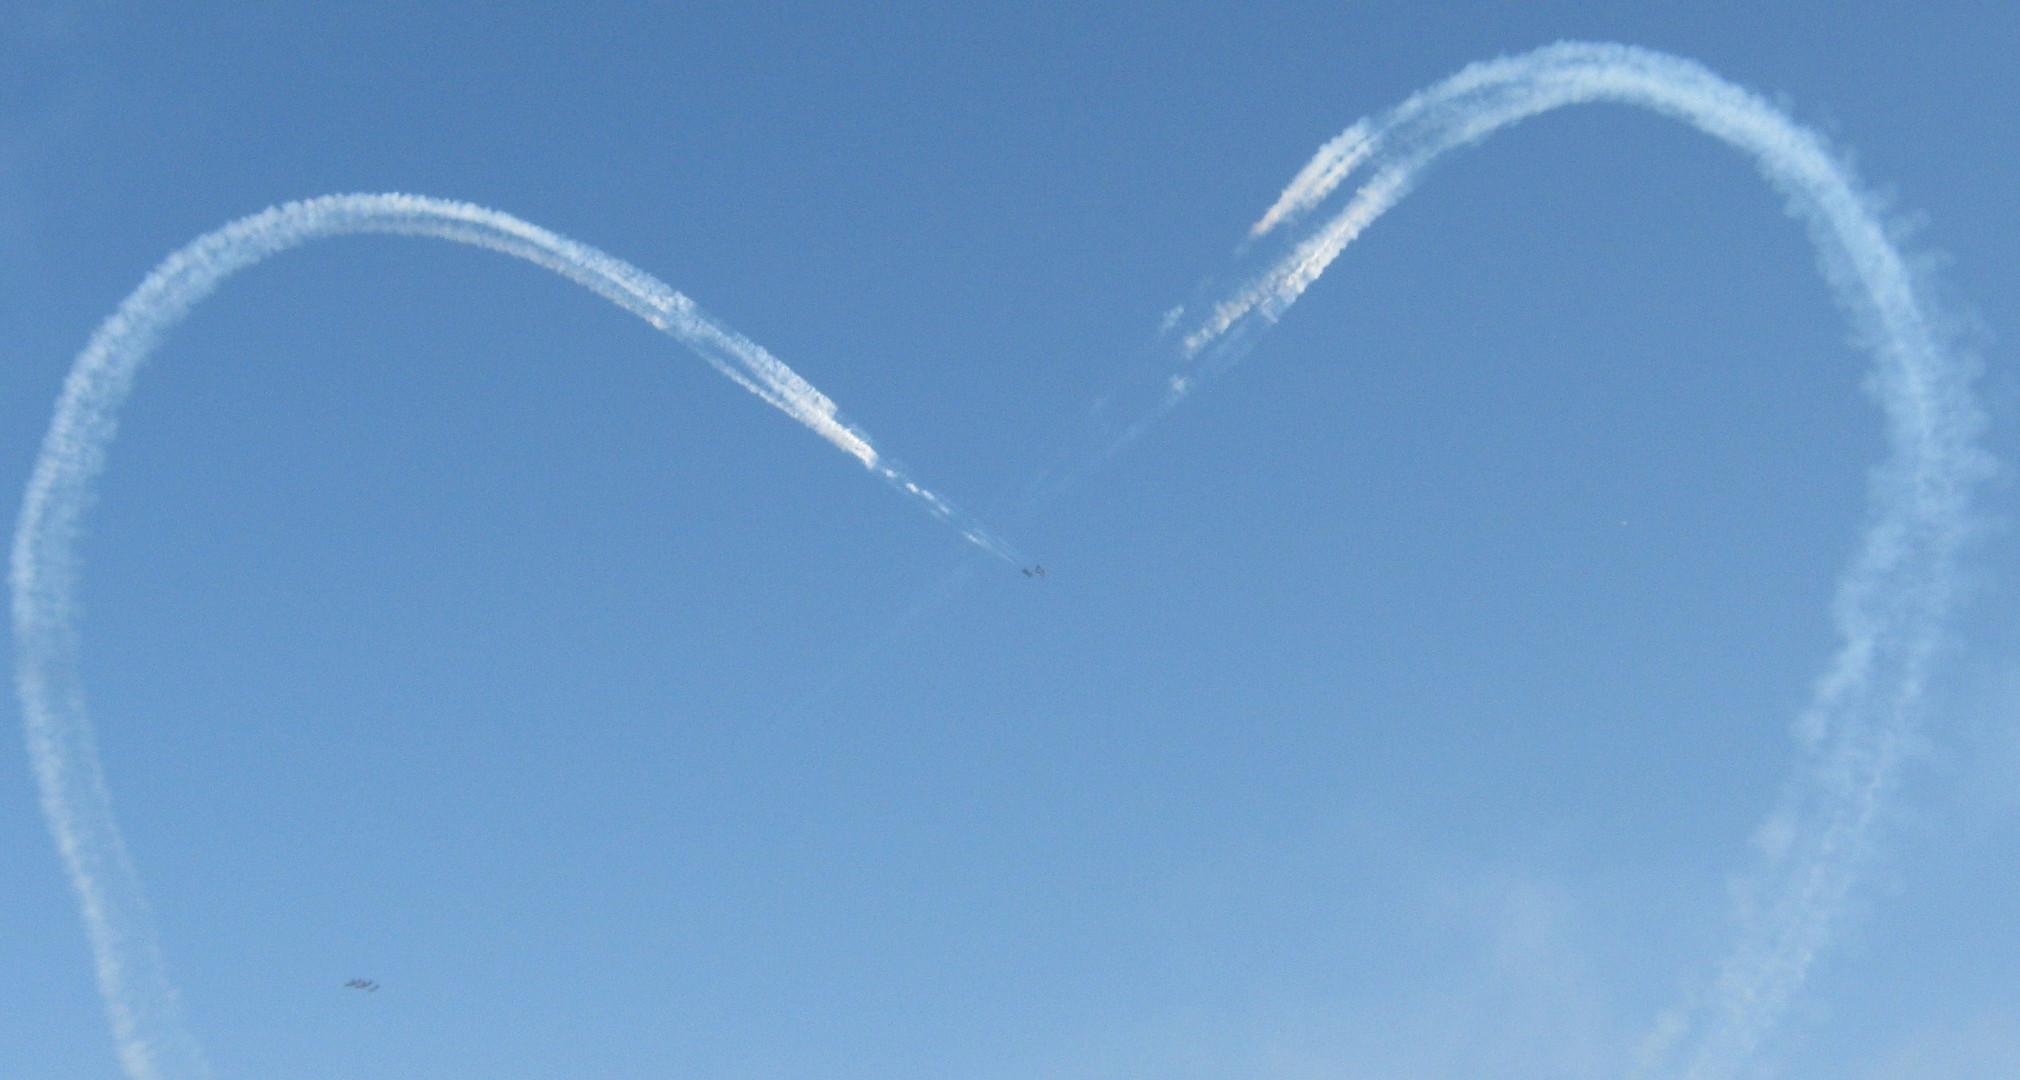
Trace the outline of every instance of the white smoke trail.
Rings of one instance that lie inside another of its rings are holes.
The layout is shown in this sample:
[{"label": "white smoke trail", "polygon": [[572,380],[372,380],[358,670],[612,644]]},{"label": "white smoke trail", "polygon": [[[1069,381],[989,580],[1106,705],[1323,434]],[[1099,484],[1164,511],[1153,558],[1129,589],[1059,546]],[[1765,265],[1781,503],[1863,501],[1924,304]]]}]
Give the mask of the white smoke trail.
[{"label": "white smoke trail", "polygon": [[1825,274],[1873,361],[1868,385],[1885,412],[1891,454],[1873,474],[1867,532],[1838,589],[1834,617],[1842,642],[1797,725],[1800,760],[1779,809],[1757,834],[1762,863],[1741,884],[1740,940],[1703,993],[1660,1019],[1643,1052],[1642,1072],[1708,1080],[1732,1076],[1747,1066],[1805,981],[1858,875],[1920,711],[1930,666],[1953,595],[1955,554],[1967,530],[1970,493],[1989,467],[1975,440],[1983,423],[1968,388],[1975,365],[1947,350],[1913,275],[1850,168],[1822,140],[1761,98],[1686,60],[1620,44],[1559,43],[1523,55],[1474,64],[1326,144],[1250,231],[1251,242],[1268,236],[1318,207],[1355,174],[1364,177],[1337,214],[1303,234],[1217,303],[1177,341],[1176,364],[1160,375],[1151,404],[1121,438],[1134,436],[1209,376],[1240,359],[1258,333],[1275,322],[1356,236],[1409,193],[1433,161],[1515,122],[1563,106],[1593,101],[1633,104],[1679,119],[1744,151],[1807,225]]},{"label": "white smoke trail", "polygon": [[280,252],[320,238],[363,233],[419,235],[470,244],[522,258],[579,283],[686,344],[720,372],[820,435],[993,555],[1014,561],[1015,552],[950,503],[914,482],[838,416],[835,404],[768,352],[708,317],[690,299],[622,260],[507,215],[473,205],[406,194],[330,196],[276,207],[232,223],[189,244],[159,265],[94,334],[68,375],[24,498],[12,550],[13,617],[17,648],[17,677],[29,748],[48,825],[77,892],[121,1064],[131,1080],[171,1080],[208,1075],[201,1051],[183,1024],[156,940],[144,893],[113,814],[82,692],[73,622],[77,532],[137,370],[169,330],[227,277]]},{"label": "white smoke trail", "polygon": [[[1891,455],[1873,474],[1871,522],[1841,585],[1834,614],[1843,643],[1798,725],[1802,756],[1781,808],[1759,832],[1763,864],[1746,882],[1741,939],[1703,995],[1663,1018],[1649,1044],[1646,1071],[1706,1080],[1732,1076],[1751,1060],[1808,975],[1856,878],[1918,713],[1943,620],[1953,600],[1955,554],[1966,530],[1972,485],[1985,471],[1968,363],[1945,350],[1914,280],[1853,174],[1819,138],[1756,96],[1688,61],[1629,46],[1568,43],[1472,66],[1326,144],[1250,231],[1259,242],[1320,207],[1354,175],[1366,175],[1342,209],[1217,303],[1179,340],[1177,368],[1159,378],[1154,406],[1123,435],[1132,436],[1245,351],[1369,224],[1407,195],[1434,160],[1512,123],[1567,104],[1606,101],[1637,105],[1680,119],[1747,152],[1809,227],[1827,277],[1875,360],[1869,384],[1886,413]],[[24,501],[12,563],[20,689],[45,811],[81,899],[123,1064],[134,1080],[203,1075],[202,1057],[181,1026],[149,925],[144,899],[112,816],[78,687],[71,616],[75,531],[134,372],[160,335],[228,274],[308,239],[353,232],[411,233],[473,243],[528,259],[580,282],[687,343],[728,376],[810,427],[1000,558],[1015,558],[1006,546],[876,454],[862,434],[838,420],[832,404],[759,347],[709,321],[687,299],[629,265],[520,221],[475,207],[400,196],[348,196],[293,205],[252,217],[203,238],[165,262],[97,333],[72,371]]]},{"label": "white smoke trail", "polygon": [[1369,139],[1369,123],[1364,119],[1322,146],[1312,160],[1295,176],[1276,202],[1250,229],[1250,238],[1260,238],[1279,226],[1294,221],[1325,200],[1337,186],[1374,152],[1379,144]]}]

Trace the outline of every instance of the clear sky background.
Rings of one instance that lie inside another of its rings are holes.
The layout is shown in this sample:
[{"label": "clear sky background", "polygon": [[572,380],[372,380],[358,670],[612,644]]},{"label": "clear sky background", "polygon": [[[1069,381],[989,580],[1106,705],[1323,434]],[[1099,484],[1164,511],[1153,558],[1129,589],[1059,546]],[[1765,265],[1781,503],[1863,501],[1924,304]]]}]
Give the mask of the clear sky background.
[{"label": "clear sky background", "polygon": [[[1882,446],[1878,415],[1804,236],[1743,157],[1671,121],[1609,105],[1551,113],[1453,159],[1352,249],[1242,366],[1055,500],[1021,511],[1016,497],[1323,140],[1469,62],[1566,38],[1621,40],[1695,57],[1828,133],[1907,214],[1981,356],[1994,451],[2019,461],[2020,13],[2006,3],[1371,4],[812,8],[750,5],[9,4],[0,27],[0,476],[18,492],[75,350],[156,261],[197,234],[278,201],[332,192],[399,190],[483,202],[649,269],[791,363],[927,483],[980,514],[1052,571],[1041,583],[985,560],[845,458],[609,304],[526,264],[425,240],[341,239],[283,256],[233,281],[175,334],[140,380],[85,540],[85,664],[106,767],[190,1021],[223,1078],[1206,1080],[1620,1076],[1655,1015],[1702,980],[1732,940],[1726,886],[1792,767],[1788,726],[1834,646],[1828,611]],[[1927,735],[1855,908],[1768,1058],[1789,1079],[2020,1076],[2020,548],[2010,476],[1993,484]],[[16,738],[0,760],[0,1076],[78,1080],[118,1074],[77,915]]]}]

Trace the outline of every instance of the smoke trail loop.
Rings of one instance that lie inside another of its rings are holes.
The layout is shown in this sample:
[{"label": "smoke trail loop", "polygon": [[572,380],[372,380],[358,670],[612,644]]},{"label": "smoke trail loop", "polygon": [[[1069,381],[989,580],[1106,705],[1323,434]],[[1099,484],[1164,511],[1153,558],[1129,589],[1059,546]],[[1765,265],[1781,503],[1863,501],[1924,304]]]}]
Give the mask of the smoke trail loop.
[{"label": "smoke trail loop", "polygon": [[[1756,835],[1760,861],[1741,888],[1738,941],[1697,996],[1658,1019],[1646,1045],[1645,1073],[1722,1080],[1749,1068],[1824,949],[1870,848],[1924,702],[1943,623],[1955,600],[1956,556],[1970,523],[1971,495],[1987,471],[1969,361],[1947,348],[1928,315],[1928,302],[1854,174],[1820,138],[1759,97],[1686,60],[1629,46],[1566,43],[1472,65],[1326,142],[1248,231],[1234,288],[1167,314],[1160,354],[1141,382],[1103,400],[1093,460],[1107,456],[1243,356],[1358,236],[1415,189],[1435,161],[1521,120],[1567,105],[1604,101],[1642,107],[1687,123],[1745,152],[1808,228],[1825,276],[1873,362],[1867,384],[1884,412],[1890,454],[1872,474],[1869,523],[1833,602],[1839,646],[1797,722],[1798,764],[1778,808]],[[133,1080],[203,1076],[202,1057],[180,1023],[134,871],[111,813],[78,683],[72,618],[75,532],[135,370],[163,333],[229,274],[312,238],[355,232],[409,233],[474,244],[535,262],[587,287],[687,344],[726,376],[808,427],[989,553],[1014,561],[1011,548],[877,452],[825,397],[760,347],[720,325],[650,275],[581,244],[484,208],[407,196],[343,196],[275,208],[203,237],[165,261],[96,333],[70,374],[23,503],[12,556],[18,684],[45,814],[79,895],[123,1066]],[[1340,208],[1314,225],[1303,225],[1336,199]]]},{"label": "smoke trail loop", "polygon": [[[1688,60],[1622,45],[1566,43],[1473,65],[1377,116],[1360,121],[1320,149],[1252,228],[1238,253],[1249,269],[1179,332],[1167,362],[1138,395],[1139,415],[1114,442],[1132,439],[1210,377],[1234,365],[1365,229],[1414,190],[1434,161],[1516,122],[1566,105],[1607,101],[1638,106],[1682,121],[1745,152],[1808,228],[1823,272],[1873,363],[1867,383],[1884,414],[1891,453],[1872,475],[1868,529],[1839,586],[1833,613],[1841,645],[1797,723],[1799,763],[1778,810],[1759,831],[1760,864],[1745,881],[1739,941],[1700,996],[1662,1018],[1648,1045],[1648,1068],[1698,1080],[1731,1077],[1746,1068],[1805,981],[1855,883],[1920,714],[1944,620],[1955,601],[1955,560],[1969,527],[1971,494],[1990,468],[1977,440],[1984,423],[1969,391],[1975,365],[1948,349],[1930,320],[1928,301],[1853,173],[1819,137],[1764,100]],[[1285,230],[1347,191],[1336,213],[1299,233]],[[1252,247],[1274,240],[1267,253],[1251,257]]]},{"label": "smoke trail loop", "polygon": [[708,316],[692,300],[634,266],[585,245],[505,214],[465,203],[407,195],[337,195],[274,207],[198,238],[159,265],[96,331],[68,375],[25,494],[14,539],[11,573],[18,691],[43,811],[79,901],[121,1065],[131,1080],[178,1080],[209,1075],[202,1052],[184,1025],[159,949],[143,890],[113,813],[82,692],[75,625],[76,536],[137,370],[168,331],[232,274],[314,239],[362,233],[422,236],[468,244],[524,259],[580,284],[688,346],[722,374],[816,433],[982,549],[1001,559],[1015,560],[1015,551],[951,502],[918,484],[875,450],[867,436],[841,418],[834,403],[766,350]]}]

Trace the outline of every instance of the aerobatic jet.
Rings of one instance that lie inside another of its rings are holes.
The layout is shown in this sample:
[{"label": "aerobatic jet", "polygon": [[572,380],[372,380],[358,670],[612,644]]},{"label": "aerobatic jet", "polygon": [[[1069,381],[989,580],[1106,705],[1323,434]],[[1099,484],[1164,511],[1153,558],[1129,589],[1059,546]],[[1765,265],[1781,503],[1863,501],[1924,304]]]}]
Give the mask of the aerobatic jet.
[{"label": "aerobatic jet", "polygon": [[1026,568],[1022,568],[1022,574],[1028,578],[1034,577],[1041,578],[1047,577],[1047,573],[1045,569],[1042,565],[1035,565],[1032,567]]},{"label": "aerobatic jet", "polygon": [[353,979],[344,984],[346,988],[356,989],[368,992],[375,992],[381,985],[374,981],[365,979]]}]

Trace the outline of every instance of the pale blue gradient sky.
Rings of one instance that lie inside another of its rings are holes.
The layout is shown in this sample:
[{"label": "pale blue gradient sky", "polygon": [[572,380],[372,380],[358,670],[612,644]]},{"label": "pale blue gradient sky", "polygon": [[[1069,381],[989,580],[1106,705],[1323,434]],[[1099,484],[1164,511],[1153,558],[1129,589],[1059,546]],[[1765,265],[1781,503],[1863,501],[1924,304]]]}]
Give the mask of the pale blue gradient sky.
[{"label": "pale blue gradient sky", "polygon": [[[659,275],[792,364],[927,482],[984,515],[1053,570],[1041,585],[984,563],[841,456],[599,299],[497,256],[408,239],[347,239],[285,256],[233,282],[173,337],[139,384],[85,541],[85,659],[109,777],[191,1019],[222,1077],[1275,1078],[1617,1076],[1654,1015],[1705,974],[1729,938],[1724,889],[1791,764],[1787,726],[1830,650],[1829,596],[1860,525],[1879,421],[1802,233],[1740,156],[1672,122],[1610,106],[1548,115],[1451,161],[1345,256],[1242,367],[1041,510],[1011,515],[1018,493],[1323,139],[1471,61],[1568,37],[1630,41],[1696,58],[1828,132],[1907,213],[1985,360],[1993,449],[2012,460],[2020,239],[2019,16],[1989,3],[1838,5],[1351,5],[685,13],[650,5],[580,8],[38,4],[0,7],[0,475],[23,479],[69,357],[150,265],[194,235],[276,201],[340,190],[407,190],[486,203],[595,245]],[[1995,483],[1929,736],[1852,919],[1770,1058],[1788,1078],[2001,1077],[2018,1071],[2020,660],[2010,482]],[[17,748],[0,774],[0,1075],[72,1080],[117,1074],[76,916]]]}]

